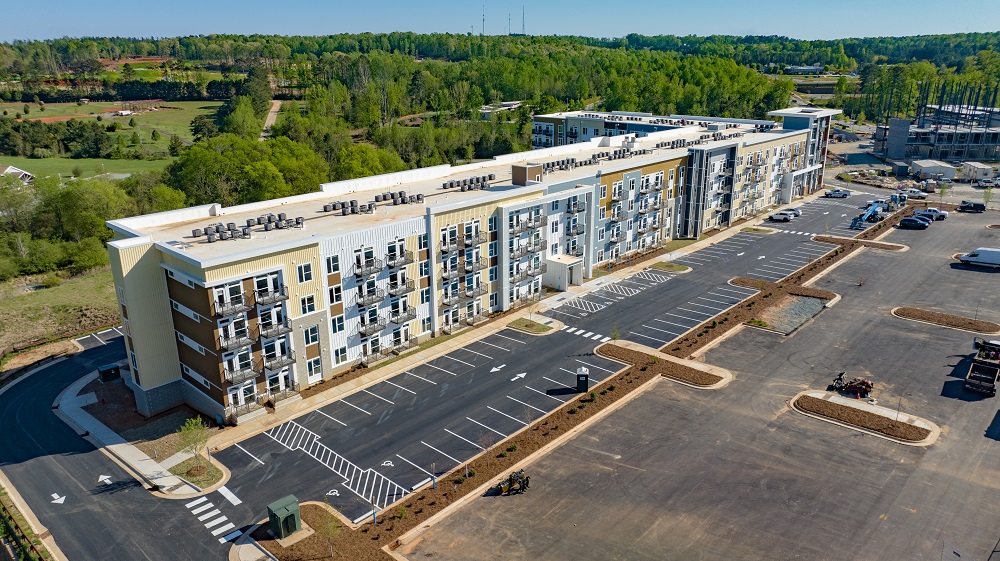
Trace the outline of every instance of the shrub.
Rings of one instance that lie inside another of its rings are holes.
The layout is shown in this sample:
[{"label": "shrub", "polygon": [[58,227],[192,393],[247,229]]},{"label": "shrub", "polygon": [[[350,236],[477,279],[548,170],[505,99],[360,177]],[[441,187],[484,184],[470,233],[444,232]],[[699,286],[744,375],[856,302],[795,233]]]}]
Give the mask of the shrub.
[{"label": "shrub", "polygon": [[608,391],[614,391],[616,388],[617,387],[613,384],[612,384],[608,386]]},{"label": "shrub", "polygon": [[468,472],[468,477],[472,477],[476,475],[476,471],[473,469],[469,469]]},{"label": "shrub", "polygon": [[46,288],[53,288],[59,286],[63,280],[61,278],[54,274],[45,277],[41,284]]},{"label": "shrub", "polygon": [[508,453],[506,451],[502,451],[499,455],[498,453],[498,457],[503,458],[504,458],[508,457]]},{"label": "shrub", "polygon": [[586,404],[585,403],[581,403],[578,405],[578,409],[582,409],[585,408]]},{"label": "shrub", "polygon": [[516,444],[512,444],[506,448],[506,451],[509,452],[515,452],[518,448]]},{"label": "shrub", "polygon": [[457,478],[456,477],[455,482],[456,484],[460,484],[464,483],[465,479],[465,477],[461,476]]},{"label": "shrub", "polygon": [[595,391],[591,391],[590,394],[590,401],[592,402],[596,402],[597,400],[597,394]]},{"label": "shrub", "polygon": [[103,117],[100,115],[99,114],[96,118],[97,121],[103,121]]},{"label": "shrub", "polygon": [[577,408],[572,408],[568,410],[569,415],[570,414],[576,414],[577,412]]}]

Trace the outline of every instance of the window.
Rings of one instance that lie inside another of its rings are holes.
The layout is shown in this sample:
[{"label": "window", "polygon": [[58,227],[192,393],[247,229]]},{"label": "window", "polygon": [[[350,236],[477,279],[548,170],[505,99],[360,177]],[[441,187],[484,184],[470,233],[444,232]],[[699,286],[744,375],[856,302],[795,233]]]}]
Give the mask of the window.
[{"label": "window", "polygon": [[606,218],[607,211],[605,207],[601,206],[603,207],[600,207],[599,218],[603,220],[604,219]]},{"label": "window", "polygon": [[601,198],[606,198],[607,196],[607,185],[601,185]]},{"label": "window", "polygon": [[305,345],[309,345],[318,343],[319,341],[318,324],[304,329],[304,335]]},{"label": "window", "polygon": [[311,282],[313,278],[312,275],[311,263],[308,263],[297,266],[298,278],[298,282],[301,283]]},{"label": "window", "polygon": [[550,209],[552,211],[557,211],[559,208],[559,202],[560,201],[556,200],[551,202]]},{"label": "window", "polygon": [[489,268],[489,281],[492,282],[497,280],[498,272],[498,267],[494,266]]},{"label": "window", "polygon": [[559,225],[558,221],[553,220],[551,223],[551,229],[550,227],[551,233],[557,234],[559,229]]},{"label": "window", "polygon": [[313,295],[308,295],[300,299],[301,312],[303,315],[314,312],[316,308],[315,305],[315,299]]},{"label": "window", "polygon": [[116,290],[118,298],[119,303],[122,305],[126,305],[125,300],[125,293],[124,288],[120,287],[121,286],[116,286]]},{"label": "window", "polygon": [[347,347],[342,347],[334,350],[334,360],[337,365],[344,363],[347,359]]},{"label": "window", "polygon": [[428,238],[427,234],[423,234],[418,237],[418,249],[420,250],[427,249],[429,244],[428,243]]},{"label": "window", "polygon": [[551,246],[550,251],[550,255],[555,255],[559,254],[559,244],[554,242]]},{"label": "window", "polygon": [[583,135],[587,135],[588,133],[588,129],[589,128],[585,127],[582,129]]},{"label": "window", "polygon": [[629,179],[629,190],[631,191],[635,189],[635,185],[636,181],[633,177],[632,179]]},{"label": "window", "polygon": [[430,302],[431,291],[429,287],[421,290],[420,295],[420,303],[425,304]]},{"label": "window", "polygon": [[344,315],[340,315],[335,317],[331,321],[332,333],[336,334],[344,331]]},{"label": "window", "polygon": [[496,257],[498,253],[498,242],[494,241],[489,243],[488,250],[488,257]]},{"label": "window", "polygon": [[497,217],[495,216],[490,216],[488,220],[488,230],[489,232],[493,232],[497,231]]},{"label": "window", "polygon": [[597,261],[599,262],[604,261],[604,250],[599,250],[597,254]]},{"label": "window", "polygon": [[330,303],[333,304],[342,302],[342,285],[336,285],[331,287],[330,287],[328,291],[329,295]]},{"label": "window", "polygon": [[340,272],[339,256],[327,256],[326,262],[326,266],[327,274],[332,274]]},{"label": "window", "polygon": [[422,318],[421,321],[421,332],[425,332],[430,331],[430,318]]},{"label": "window", "polygon": [[605,229],[600,227],[597,231],[597,238],[599,241],[603,241],[605,237]]},{"label": "window", "polygon": [[628,211],[630,212],[634,211],[634,200],[630,199],[628,202]]},{"label": "window", "polygon": [[321,376],[322,372],[322,361],[321,357],[315,357],[307,361],[307,373],[308,377],[312,378],[317,376]]},{"label": "window", "polygon": [[422,261],[419,266],[419,277],[425,277],[429,276],[430,266],[430,261]]},{"label": "window", "polygon": [[491,308],[495,308],[498,304],[498,293],[491,293],[490,296],[489,300],[489,304]]}]

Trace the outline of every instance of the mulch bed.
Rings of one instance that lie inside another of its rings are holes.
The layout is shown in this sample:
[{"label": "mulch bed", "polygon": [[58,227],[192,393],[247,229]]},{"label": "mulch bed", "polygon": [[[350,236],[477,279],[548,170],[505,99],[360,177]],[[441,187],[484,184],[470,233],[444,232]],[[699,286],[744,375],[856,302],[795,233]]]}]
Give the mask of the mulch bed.
[{"label": "mulch bed", "polygon": [[[476,474],[467,480],[463,478],[466,464],[439,478],[437,489],[426,488],[410,495],[403,501],[380,515],[377,524],[366,523],[357,530],[342,528],[335,543],[333,559],[357,561],[386,561],[390,559],[381,549],[386,544],[396,548],[398,538],[469,493],[485,481],[512,471],[514,465],[535,453],[544,446],[630,393],[667,369],[653,370],[640,364],[630,366],[591,389],[598,395],[595,403],[588,394],[579,395],[548,415],[536,420],[525,430],[498,443],[480,442],[489,451],[466,463]],[[329,558],[330,544],[317,533],[284,549],[263,530],[253,535],[265,549],[282,561],[303,561]],[[320,507],[306,505],[301,507],[302,519],[314,529],[321,528],[330,515]]]},{"label": "mulch bed", "polygon": [[702,386],[709,386],[722,381],[721,377],[686,366],[665,360],[660,360],[649,354],[612,344],[604,344],[597,350],[600,355],[628,363],[641,365],[640,370],[644,369],[665,377],[677,379],[692,384]]},{"label": "mulch bed", "polygon": [[814,241],[839,245],[853,245],[858,244],[863,246],[894,251],[902,251],[905,247],[904,245],[864,240],[854,240],[846,238],[841,238],[823,235],[814,237]]},{"label": "mulch bed", "polygon": [[929,436],[930,430],[903,422],[896,421],[888,417],[810,396],[801,396],[795,402],[796,407],[819,415],[900,439],[914,442],[923,440]]},{"label": "mulch bed", "polygon": [[990,334],[1000,332],[1000,324],[987,321],[974,319],[956,315],[909,307],[900,307],[893,312],[899,316],[905,318],[923,321],[943,326]]},{"label": "mulch bed", "polygon": [[987,226],[987,228],[992,229],[1000,229],[1000,224],[993,224],[995,225],[991,225]]}]

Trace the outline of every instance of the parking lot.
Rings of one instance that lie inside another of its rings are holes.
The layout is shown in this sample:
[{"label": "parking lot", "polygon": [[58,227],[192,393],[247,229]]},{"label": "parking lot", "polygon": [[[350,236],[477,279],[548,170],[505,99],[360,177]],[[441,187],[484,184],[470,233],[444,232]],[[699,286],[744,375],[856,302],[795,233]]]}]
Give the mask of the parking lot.
[{"label": "parking lot", "polygon": [[[553,452],[527,466],[532,488],[521,496],[477,498],[426,532],[419,542],[403,551],[409,558],[464,559],[868,559],[993,559],[1000,534],[1000,504],[995,500],[1000,434],[998,402],[961,389],[974,334],[895,318],[888,311],[902,304],[995,320],[1000,303],[994,271],[957,265],[950,256],[977,246],[998,246],[998,234],[984,226],[1000,220],[989,214],[954,216],[923,231],[893,230],[884,240],[911,246],[905,253],[865,249],[821,278],[815,286],[842,294],[844,299],[789,337],[746,328],[707,354],[706,361],[729,369],[737,376],[725,389],[709,393],[664,381]],[[839,370],[875,380],[875,397],[884,405],[927,418],[942,427],[942,437],[931,448],[910,448],[801,415],[789,409],[786,401],[803,389],[822,389]]]}]

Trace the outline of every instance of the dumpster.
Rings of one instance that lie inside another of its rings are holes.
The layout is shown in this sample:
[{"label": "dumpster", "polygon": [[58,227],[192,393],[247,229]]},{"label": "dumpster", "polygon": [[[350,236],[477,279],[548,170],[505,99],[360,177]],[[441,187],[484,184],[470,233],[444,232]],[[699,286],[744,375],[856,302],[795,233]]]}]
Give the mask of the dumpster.
[{"label": "dumpster", "polygon": [[577,369],[577,391],[581,393],[585,393],[589,391],[589,369],[585,367],[581,367]]},{"label": "dumpster", "polygon": [[98,372],[101,382],[108,382],[121,378],[120,367],[116,364],[110,364],[98,368]]},{"label": "dumpster", "polygon": [[301,530],[301,521],[298,500],[294,495],[290,495],[273,502],[267,506],[270,530],[277,539],[284,539],[298,531]]}]

